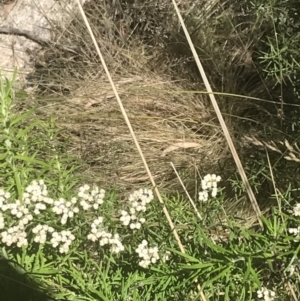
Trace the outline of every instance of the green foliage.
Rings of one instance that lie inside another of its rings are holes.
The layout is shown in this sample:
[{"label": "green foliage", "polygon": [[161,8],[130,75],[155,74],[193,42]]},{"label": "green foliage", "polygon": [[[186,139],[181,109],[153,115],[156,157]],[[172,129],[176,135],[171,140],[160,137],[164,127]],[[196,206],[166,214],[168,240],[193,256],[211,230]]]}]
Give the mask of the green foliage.
[{"label": "green foliage", "polygon": [[264,72],[269,77],[279,84],[284,84],[289,81],[295,88],[294,92],[298,94],[299,86],[300,56],[298,51],[300,44],[300,39],[299,35],[300,25],[299,17],[300,13],[299,3],[297,1],[283,0],[271,0],[267,2],[263,2],[259,0],[251,1],[252,5],[252,9],[256,14],[255,26],[260,32],[264,32],[262,44],[257,46],[261,54],[259,58]]},{"label": "green foliage", "polygon": [[10,81],[1,78],[0,81],[0,122],[0,130],[2,134],[0,138],[0,148],[1,152],[0,159],[0,171],[2,175],[0,184],[5,187],[18,198],[22,197],[24,188],[34,179],[42,178],[54,189],[60,194],[64,194],[69,188],[74,186],[78,181],[78,176],[73,175],[79,165],[74,164],[74,159],[68,156],[60,157],[64,150],[64,146],[65,142],[58,144],[58,140],[60,132],[55,128],[55,121],[53,117],[48,123],[39,119],[34,117],[35,107],[21,114],[13,112],[14,93],[13,89],[14,79]]},{"label": "green foliage", "polygon": [[[207,203],[196,204],[204,219],[199,221],[185,198],[178,196],[171,198],[165,197],[166,205],[171,214],[186,251],[185,255],[178,251],[178,246],[162,213],[161,205],[153,202],[147,212],[147,221],[140,231],[128,229],[119,223],[119,211],[126,206],[127,199],[113,191],[109,191],[100,210],[93,212],[82,211],[64,226],[60,224],[56,215],[48,207],[42,217],[37,218],[32,224],[46,223],[60,230],[67,229],[77,236],[67,254],[62,254],[51,249],[49,240],[44,244],[39,244],[34,241],[33,225],[28,226],[28,246],[17,247],[7,246],[2,243],[1,256],[13,265],[17,271],[35,280],[56,299],[75,300],[135,300],[195,300],[200,297],[195,280],[200,284],[207,298],[214,300],[257,300],[257,290],[264,286],[276,291],[278,300],[288,300],[290,294],[285,290],[287,281],[298,291],[299,281],[297,272],[299,252],[299,236],[293,234],[290,229],[299,229],[299,217],[291,214],[295,201],[290,193],[290,187],[276,196],[280,208],[275,207],[263,218],[264,226],[263,230],[238,224],[235,220],[226,216],[226,206],[227,196],[224,191],[217,197]],[[83,180],[76,174],[81,164],[76,160],[69,157],[65,143],[61,141],[60,131],[56,127],[54,119],[43,121],[35,117],[35,108],[22,113],[15,112],[13,82],[1,79],[0,84],[1,113],[0,118],[0,167],[1,177],[0,184],[6,192],[11,192],[10,202],[21,200],[26,188],[34,180],[44,179],[54,199],[63,197],[69,200],[76,196],[76,189]],[[299,25],[296,2],[274,0],[265,4],[258,0],[247,4],[247,9],[252,11],[253,31],[265,29],[262,48],[259,59],[266,76],[281,84],[287,79],[295,85],[294,75],[299,71],[299,55],[296,50],[300,42],[295,38]],[[100,214],[106,219],[105,230],[120,234],[125,248],[124,253],[112,254],[110,249],[88,241],[87,236],[92,220]],[[146,269],[138,265],[139,259],[135,251],[138,245],[144,238],[152,245],[157,245],[160,252],[171,250],[170,261],[160,261]],[[246,170],[250,177],[250,182],[256,193],[260,191],[261,182],[268,177],[268,168],[257,158]],[[240,199],[244,193],[244,187],[235,175],[229,180],[235,199]],[[15,220],[7,210],[2,213],[9,225],[15,225]],[[193,15],[191,23],[195,25],[194,32],[198,31],[197,15]],[[143,18],[140,23],[142,30],[147,24],[147,18]],[[221,15],[220,20],[228,19],[228,15]],[[214,228],[218,228],[216,235],[211,235]],[[222,25],[220,21],[215,23],[216,28]],[[228,22],[225,29],[233,25]],[[155,23],[153,29],[159,30]]]}]

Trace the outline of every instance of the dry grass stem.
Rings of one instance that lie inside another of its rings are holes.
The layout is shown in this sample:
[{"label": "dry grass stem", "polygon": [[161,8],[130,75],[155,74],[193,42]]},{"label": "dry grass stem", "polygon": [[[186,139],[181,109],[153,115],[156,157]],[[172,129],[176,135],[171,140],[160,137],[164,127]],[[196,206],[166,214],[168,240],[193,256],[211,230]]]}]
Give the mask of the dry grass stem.
[{"label": "dry grass stem", "polygon": [[298,301],[299,300],[298,297],[297,297],[294,289],[290,282],[291,281],[287,281],[287,285],[290,292],[292,296],[294,301]]},{"label": "dry grass stem", "polygon": [[284,148],[286,149],[280,149],[278,145],[273,141],[261,141],[256,138],[257,137],[249,136],[245,136],[245,139],[252,144],[256,146],[263,147],[264,147],[280,154],[283,155],[284,158],[289,161],[300,162],[300,151],[299,147],[296,142],[295,144],[294,142],[293,146],[286,140],[283,142],[276,142],[279,144],[286,147]]},{"label": "dry grass stem", "polygon": [[195,204],[187,190],[182,180],[175,167],[173,163],[172,162],[170,163],[178,179],[186,194],[189,200],[195,211],[197,216],[198,216],[199,220],[202,220],[202,217]]},{"label": "dry grass stem", "polygon": [[172,0],[174,6],[184,32],[187,39],[200,73],[204,82],[205,86],[207,90],[210,94],[209,94],[211,101],[220,123],[226,139],[235,161],[244,184],[250,200],[258,221],[262,229],[263,228],[263,224],[261,220],[261,216],[262,214],[252,189],[250,185],[241,162],[238,155],[224,120],[209,83],[206,75],[194,46],[179,10],[175,1],[176,0]]},{"label": "dry grass stem", "polygon": [[157,187],[148,165],[141,149],[139,143],[135,134],[123,105],[109,71],[97,43],[83,9],[79,1],[77,0],[79,7],[81,13],[85,23],[89,31],[89,33],[92,39],[106,73],[116,97],[121,110],[123,116],[126,122],[135,144],[138,151],[140,155],[148,174],[150,180],[153,186],[157,196],[159,200],[163,205],[163,211],[166,217],[171,229],[174,236],[177,242],[182,253],[186,253],[171,218],[166,207],[165,208],[164,202]]},{"label": "dry grass stem", "polygon": [[[281,201],[279,199],[277,190],[276,186],[275,179],[273,172],[273,168],[272,168],[269,156],[267,149],[266,150],[266,154],[268,162],[268,164],[271,176],[273,186],[277,202],[280,213],[281,211]],[[282,215],[281,217],[283,218]]]}]

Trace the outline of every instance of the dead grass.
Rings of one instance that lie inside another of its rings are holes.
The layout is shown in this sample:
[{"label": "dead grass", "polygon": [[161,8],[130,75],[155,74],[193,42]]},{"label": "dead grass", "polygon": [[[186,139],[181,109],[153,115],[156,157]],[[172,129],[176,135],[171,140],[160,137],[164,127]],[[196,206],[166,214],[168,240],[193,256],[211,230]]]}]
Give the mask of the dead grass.
[{"label": "dead grass", "polygon": [[[121,38],[117,30],[106,16],[105,11],[100,7],[98,12],[104,19],[95,18],[95,12],[89,14],[90,22],[110,70],[150,168],[158,185],[166,192],[180,191],[181,187],[169,162],[175,165],[189,191],[194,191],[199,175],[205,172],[211,172],[216,168],[218,161],[229,154],[226,144],[207,96],[179,92],[192,85],[183,80],[174,80],[174,75],[170,69],[171,59],[163,66],[157,65],[157,69],[153,71],[153,62],[158,59],[150,46],[134,38],[127,43],[121,43]],[[39,69],[31,78],[32,85],[38,88],[39,97],[35,100],[40,104],[39,112],[46,116],[56,116],[58,126],[63,129],[66,136],[70,135],[70,153],[82,159],[89,166],[84,172],[92,181],[105,186],[115,186],[119,189],[129,189],[149,184],[147,173],[133,143],[116,101],[88,36],[80,18],[77,19],[64,32],[60,29],[59,42],[70,48],[69,52],[53,48],[46,50]],[[42,95],[50,95],[54,97],[51,101],[44,101]],[[110,40],[113,33],[114,41]]]},{"label": "dead grass", "polygon": [[283,141],[279,141],[275,142],[271,140],[270,141],[266,141],[260,140],[255,137],[251,136],[245,136],[245,140],[256,146],[267,149],[280,154],[282,155],[284,159],[295,162],[299,163],[300,161],[300,149],[297,143],[294,143],[292,146],[286,139],[283,143]]},{"label": "dead grass", "polygon": [[[218,160],[228,154],[226,143],[218,127],[214,124],[211,112],[207,106],[205,96],[182,95],[171,93],[179,89],[177,85],[153,74],[142,77],[119,78],[116,83],[121,97],[151,170],[158,185],[169,192],[180,187],[172,168],[169,162],[173,162],[191,189],[195,180],[195,170],[207,170],[215,166]],[[110,85],[104,76],[94,80],[81,81],[82,87],[77,89],[62,101],[40,108],[44,114],[57,117],[57,124],[70,135],[71,152],[85,161],[89,167],[86,171],[92,180],[105,186],[112,185],[121,188],[130,188],[148,184],[148,177],[119,109],[118,105],[111,93]]]},{"label": "dead grass", "polygon": [[[155,24],[151,23],[152,32],[146,32],[157,39],[150,41],[135,33],[144,31],[149,20],[154,18],[153,12],[156,8],[143,9],[151,18],[138,22],[135,14],[138,9],[134,9],[127,24],[118,21],[126,15],[121,6],[99,5],[92,1],[85,7],[89,21],[112,75],[156,182],[166,192],[181,191],[181,187],[169,162],[173,162],[189,191],[195,192],[198,178],[203,173],[217,171],[218,161],[230,157],[229,151],[212,107],[207,96],[179,92],[183,90],[205,90],[190,60],[187,47],[183,45],[182,32],[176,30],[170,25],[164,33],[168,36],[166,44],[157,25],[165,15],[162,7]],[[147,175],[124,121],[86,29],[80,17],[76,18],[67,28],[55,28],[54,32],[60,45],[64,45],[64,50],[60,47],[46,49],[41,57],[37,58],[37,72],[30,77],[31,84],[38,95],[35,101],[39,104],[38,112],[46,117],[57,116],[57,123],[70,141],[70,153],[82,159],[89,166],[82,172],[94,182],[106,186],[115,186],[119,189],[129,189],[149,184]],[[248,54],[249,37],[238,43],[241,38],[237,33],[229,42],[235,48],[228,51],[222,45],[226,33],[222,33],[221,37],[215,36],[214,27],[208,29],[207,34],[202,30],[203,20],[187,6],[185,14],[193,20],[193,32],[200,34],[193,39],[197,42],[197,48],[217,91],[238,92],[243,90],[243,81],[237,82],[235,76],[240,74],[240,64],[244,69],[244,56]],[[234,133],[236,125],[230,116],[246,110],[245,105],[238,100],[233,101],[225,97],[219,98],[221,111],[229,116],[226,121],[230,132]],[[215,11],[218,3],[214,0],[211,9]],[[248,64],[244,75],[248,76],[249,70]],[[45,99],[52,95],[52,101]],[[206,11],[209,18],[212,12]],[[222,6],[217,8],[222,13]],[[218,89],[219,81],[223,82]]]}]

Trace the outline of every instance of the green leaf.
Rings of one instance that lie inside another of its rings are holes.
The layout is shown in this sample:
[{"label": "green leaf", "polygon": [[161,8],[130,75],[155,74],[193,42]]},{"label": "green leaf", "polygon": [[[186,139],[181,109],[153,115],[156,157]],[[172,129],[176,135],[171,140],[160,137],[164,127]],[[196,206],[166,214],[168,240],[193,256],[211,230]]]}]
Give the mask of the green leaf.
[{"label": "green leaf", "polygon": [[36,122],[33,122],[24,129],[21,129],[18,131],[17,138],[22,138],[27,136],[25,135],[29,135],[28,134],[35,126],[39,125],[40,122],[38,121],[34,121]]},{"label": "green leaf", "polygon": [[7,152],[3,154],[0,154],[0,160],[2,160],[6,159],[6,158],[8,154]]},{"label": "green leaf", "polygon": [[213,266],[213,264],[211,263],[197,263],[199,264],[187,265],[188,264],[184,265],[180,265],[181,268],[187,270],[195,270],[195,269],[197,270]]},{"label": "green leaf", "polygon": [[41,270],[42,269],[38,270],[34,270],[31,272],[26,273],[26,274],[35,275],[55,275],[60,273],[59,270],[55,269],[48,269],[50,270],[45,269]]},{"label": "green leaf", "polygon": [[109,299],[105,296],[104,295],[101,291],[98,291],[92,288],[90,288],[90,291],[94,294],[95,294],[99,297],[103,299],[105,301],[113,301]]},{"label": "green leaf", "polygon": [[48,164],[40,160],[39,160],[25,156],[21,155],[16,155],[15,158],[19,160],[21,160],[28,163],[35,163],[43,167],[47,168],[48,166]]},{"label": "green leaf", "polygon": [[212,283],[217,280],[223,277],[229,272],[230,272],[231,268],[232,270],[233,268],[234,267],[230,266],[224,269],[222,268],[224,267],[221,267],[217,269],[216,269],[212,272],[215,273],[219,271],[217,270],[221,270],[221,272],[217,273],[218,274],[214,277],[212,277],[210,276],[208,281],[206,282],[208,283]]},{"label": "green leaf", "polygon": [[200,263],[199,262],[199,260],[194,257],[189,255],[185,253],[183,253],[175,249],[169,249],[170,251],[179,255],[183,257],[189,261],[190,262]]},{"label": "green leaf", "polygon": [[23,100],[27,98],[28,98],[28,93],[24,90],[20,90],[15,93],[16,98]]},{"label": "green leaf", "polygon": [[11,121],[11,126],[13,126],[20,122],[21,121],[25,119],[30,115],[33,114],[31,113],[37,109],[35,108],[33,108],[29,110],[23,114],[19,116],[15,119]]}]

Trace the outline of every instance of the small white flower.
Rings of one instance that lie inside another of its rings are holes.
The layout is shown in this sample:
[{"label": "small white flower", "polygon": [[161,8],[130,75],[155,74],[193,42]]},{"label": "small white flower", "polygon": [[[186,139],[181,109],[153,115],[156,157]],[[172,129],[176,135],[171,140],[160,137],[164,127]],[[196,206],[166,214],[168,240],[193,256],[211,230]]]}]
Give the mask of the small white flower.
[{"label": "small white flower", "polygon": [[0,209],[2,209],[2,207],[6,204],[8,199],[10,199],[11,196],[9,192],[6,192],[2,189],[0,189]]},{"label": "small white flower", "polygon": [[19,211],[15,214],[17,218],[21,218],[23,216],[23,212]]},{"label": "small white flower", "polygon": [[107,237],[103,237],[99,242],[100,246],[104,246],[109,243],[109,241]]},{"label": "small white flower", "polygon": [[293,215],[296,216],[300,216],[300,203],[297,203],[293,208]]},{"label": "small white flower", "polygon": [[297,236],[298,235],[300,231],[300,227],[296,228],[289,228],[288,231],[289,233],[294,235]]},{"label": "small white flower", "polygon": [[131,215],[137,214],[136,213],[136,211],[134,207],[131,207],[129,211]]},{"label": "small white flower", "polygon": [[199,192],[199,201],[206,202],[208,201],[208,193],[205,189],[204,191]]},{"label": "small white flower", "polygon": [[201,180],[201,184],[202,190],[207,190],[208,189],[207,182],[205,180]]},{"label": "small white flower", "polygon": [[275,296],[276,296],[275,292],[266,288],[267,287],[262,287],[261,289],[257,290],[257,295],[259,299],[264,299],[266,301],[273,301],[275,300]]},{"label": "small white flower", "polygon": [[141,223],[138,222],[135,224],[135,228],[139,230],[141,227]]},{"label": "small white flower", "polygon": [[103,217],[97,217],[99,218],[95,219],[93,223],[98,226],[99,225],[103,223]]},{"label": "small white flower", "polygon": [[12,244],[16,244],[19,248],[23,246],[27,246],[28,245],[27,236],[26,232],[24,231],[22,226],[18,225],[16,226],[10,227],[8,230],[1,233],[0,233],[2,240],[1,238],[2,243],[6,244],[7,246],[11,246]]},{"label": "small white flower", "polygon": [[132,223],[129,225],[130,229],[133,229],[131,230],[135,229],[135,225],[136,224]]},{"label": "small white flower", "polygon": [[166,251],[163,255],[162,257],[162,261],[165,262],[167,262],[170,258],[171,252],[170,251]]},{"label": "small white flower", "polygon": [[159,260],[158,249],[157,247],[152,247],[148,248],[148,242],[145,240],[143,240],[141,244],[139,244],[138,248],[135,250],[139,257],[143,259],[139,262],[139,265],[145,268],[147,268],[151,263],[155,263]]},{"label": "small white flower", "polygon": [[59,252],[62,253],[67,253],[69,250],[71,243],[75,240],[75,236],[68,230],[64,230],[59,233],[57,232],[52,232],[52,238],[50,241],[52,245],[54,248],[59,247]]},{"label": "small white flower", "polygon": [[213,188],[211,194],[211,195],[214,199],[217,195],[217,188]]}]

